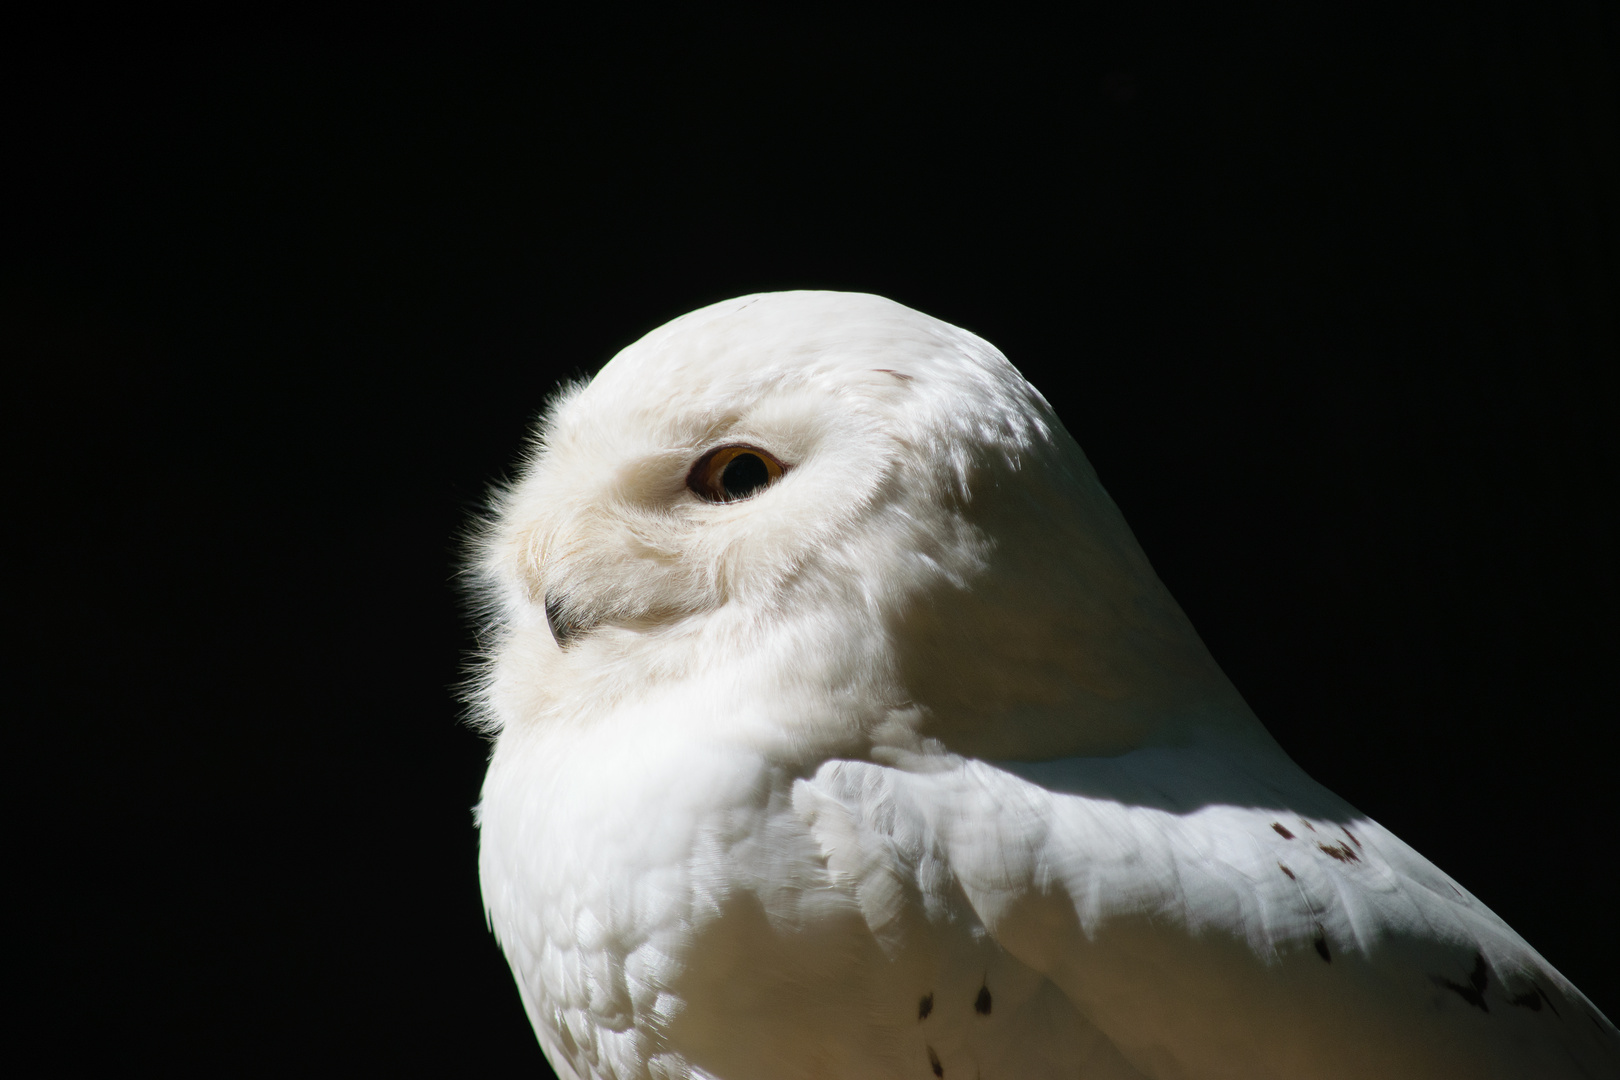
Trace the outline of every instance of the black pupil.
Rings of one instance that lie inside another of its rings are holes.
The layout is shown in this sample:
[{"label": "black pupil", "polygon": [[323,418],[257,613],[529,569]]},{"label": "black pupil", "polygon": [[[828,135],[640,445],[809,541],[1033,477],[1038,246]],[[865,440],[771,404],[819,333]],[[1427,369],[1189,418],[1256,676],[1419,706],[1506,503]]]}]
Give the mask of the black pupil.
[{"label": "black pupil", "polygon": [[721,484],[729,498],[736,499],[744,497],[769,483],[769,474],[765,463],[759,456],[752,454],[740,454],[724,467],[720,478]]}]

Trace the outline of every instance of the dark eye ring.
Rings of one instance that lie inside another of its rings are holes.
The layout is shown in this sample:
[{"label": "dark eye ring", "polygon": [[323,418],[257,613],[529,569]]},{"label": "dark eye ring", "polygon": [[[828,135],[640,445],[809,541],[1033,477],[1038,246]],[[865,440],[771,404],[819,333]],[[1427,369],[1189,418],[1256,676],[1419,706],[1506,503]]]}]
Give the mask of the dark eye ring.
[{"label": "dark eye ring", "polygon": [[731,445],[716,448],[706,453],[694,464],[687,477],[687,486],[702,499],[712,502],[729,502],[749,497],[776,481],[785,473],[786,467],[772,455],[758,448],[744,445]]}]

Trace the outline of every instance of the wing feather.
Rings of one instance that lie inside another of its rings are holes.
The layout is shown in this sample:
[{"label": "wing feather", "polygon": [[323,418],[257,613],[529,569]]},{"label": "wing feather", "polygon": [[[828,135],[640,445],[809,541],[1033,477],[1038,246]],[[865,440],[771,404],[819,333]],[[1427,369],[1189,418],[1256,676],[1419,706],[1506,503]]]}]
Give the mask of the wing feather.
[{"label": "wing feather", "polygon": [[1280,754],[1147,749],[1115,758],[996,764],[948,756],[916,757],[891,766],[850,760],[828,763],[794,797],[837,875],[853,883],[867,923],[881,938],[915,915],[944,912],[957,894],[1000,947],[1054,983],[1137,1070],[1156,1078],[1345,1076],[1590,1077],[1620,1075],[1620,1036],[1589,1001],[1491,911],[1407,845],[1310,779]]}]

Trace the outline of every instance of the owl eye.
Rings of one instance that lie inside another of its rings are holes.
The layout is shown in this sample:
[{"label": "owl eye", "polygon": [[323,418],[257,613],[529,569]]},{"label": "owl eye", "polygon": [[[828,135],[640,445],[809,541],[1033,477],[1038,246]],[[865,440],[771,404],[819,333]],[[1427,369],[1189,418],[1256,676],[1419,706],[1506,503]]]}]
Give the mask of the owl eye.
[{"label": "owl eye", "polygon": [[762,450],[747,446],[725,446],[709,451],[694,464],[687,478],[687,486],[701,498],[713,502],[729,502],[749,497],[781,477],[786,467],[773,456]]}]

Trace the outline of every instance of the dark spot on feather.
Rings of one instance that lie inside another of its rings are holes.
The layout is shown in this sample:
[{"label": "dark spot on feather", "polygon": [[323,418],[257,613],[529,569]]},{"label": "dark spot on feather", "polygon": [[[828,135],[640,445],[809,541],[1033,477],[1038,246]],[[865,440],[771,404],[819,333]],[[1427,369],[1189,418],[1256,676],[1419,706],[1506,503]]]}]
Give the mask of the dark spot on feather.
[{"label": "dark spot on feather", "polygon": [[1314,947],[1319,956],[1327,963],[1331,963],[1332,959],[1328,944],[1325,937],[1325,933],[1319,925],[1317,935],[1314,941]]},{"label": "dark spot on feather", "polygon": [[1345,827],[1341,827],[1346,835],[1355,845],[1359,849],[1363,848],[1362,843]]},{"label": "dark spot on feather", "polygon": [[1469,976],[1469,985],[1465,986],[1439,976],[1432,977],[1436,984],[1457,993],[1465,1002],[1486,1012],[1490,1011],[1484,997],[1484,992],[1488,979],[1488,969],[1485,959],[1481,953],[1476,952],[1474,967]]},{"label": "dark spot on feather", "polygon": [[1333,845],[1318,843],[1318,848],[1326,854],[1340,862],[1353,861],[1359,861],[1359,856],[1348,845],[1341,843]]},{"label": "dark spot on feather", "polygon": [[942,1078],[944,1074],[943,1067],[937,1054],[931,1046],[925,1046],[930,1066],[934,1076],[938,1078]]},{"label": "dark spot on feather", "polygon": [[931,992],[920,999],[918,1009],[918,1018],[919,1022],[927,1019],[931,1013],[934,1002],[934,994]]},{"label": "dark spot on feather", "polygon": [[890,369],[874,369],[876,372],[889,374],[904,382],[912,381],[913,376]]},{"label": "dark spot on feather", "polygon": [[1293,839],[1295,835],[1280,823],[1274,822],[1271,827],[1285,839]]},{"label": "dark spot on feather", "polygon": [[975,1011],[982,1015],[989,1015],[992,1010],[992,996],[986,985],[982,985],[974,1003]]},{"label": "dark spot on feather", "polygon": [[1301,819],[1301,823],[1309,830],[1313,832],[1317,831],[1314,826],[1307,820]]},{"label": "dark spot on feather", "polygon": [[1533,1011],[1540,1011],[1542,1003],[1541,996],[1537,989],[1532,989],[1508,999],[1510,1005],[1523,1008],[1527,1008]]},{"label": "dark spot on feather", "polygon": [[1295,875],[1291,869],[1285,865],[1278,863],[1280,870],[1291,880],[1297,880]]}]

